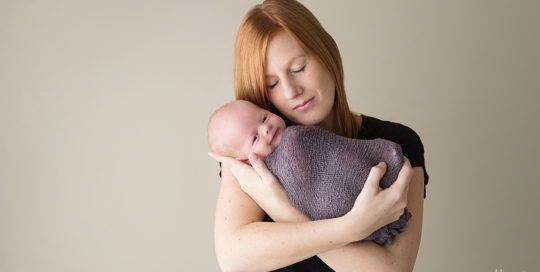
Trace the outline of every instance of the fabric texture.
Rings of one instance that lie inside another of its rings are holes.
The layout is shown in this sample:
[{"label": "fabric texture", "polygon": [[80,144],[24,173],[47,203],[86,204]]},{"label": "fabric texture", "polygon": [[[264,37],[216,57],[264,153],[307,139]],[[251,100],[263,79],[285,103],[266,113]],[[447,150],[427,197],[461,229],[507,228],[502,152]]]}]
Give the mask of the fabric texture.
[{"label": "fabric texture", "polygon": [[[358,139],[375,139],[379,138],[389,140],[400,145],[404,156],[408,158],[412,167],[422,167],[424,174],[424,199],[426,196],[426,185],[428,184],[429,176],[426,170],[424,156],[424,148],[421,139],[414,130],[404,125],[397,123],[378,119],[370,116],[362,115],[362,122],[359,134]],[[305,272],[309,271],[326,272],[332,272],[334,271],[317,256],[314,256],[297,263],[275,270],[275,272]],[[274,222],[267,214],[264,219],[265,222]]]},{"label": "fabric texture", "polygon": [[[352,139],[337,135],[320,126],[290,126],[284,130],[281,141],[275,151],[264,159],[267,166],[283,185],[291,203],[312,220],[318,220],[339,217],[344,215],[351,210],[366,181],[372,167],[383,161],[387,163],[387,171],[380,181],[381,188],[385,189],[394,183],[404,162],[403,156],[400,145],[384,139],[368,140]],[[407,227],[411,215],[406,208],[404,213],[398,220],[381,228],[362,240],[372,240],[378,244],[388,246],[392,243],[392,236],[401,234]]]}]

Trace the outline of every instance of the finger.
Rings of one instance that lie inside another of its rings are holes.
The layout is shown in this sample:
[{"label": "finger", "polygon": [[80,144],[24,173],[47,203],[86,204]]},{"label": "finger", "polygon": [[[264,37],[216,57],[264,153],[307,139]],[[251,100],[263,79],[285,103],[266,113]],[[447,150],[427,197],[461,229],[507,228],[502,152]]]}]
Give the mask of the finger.
[{"label": "finger", "polygon": [[382,190],[379,185],[380,181],[385,173],[387,168],[387,166],[385,162],[380,162],[379,164],[371,168],[370,172],[366,181],[364,188],[364,190],[368,189],[366,190],[377,192],[380,190]]},{"label": "finger", "polygon": [[208,155],[215,159],[215,160],[225,164],[230,168],[235,166],[236,165],[237,165],[238,160],[235,159],[230,157],[220,155],[210,151],[209,153],[208,151]]},{"label": "finger", "polygon": [[233,175],[235,176],[242,187],[244,190],[244,186],[248,186],[248,185],[261,179],[255,170],[250,166],[243,162],[234,160],[231,165],[226,164],[229,168]]},{"label": "finger", "polygon": [[251,175],[257,174],[253,171],[253,168],[245,163],[234,158],[229,157],[220,155],[212,152],[208,152],[208,155],[215,159],[216,160],[224,164],[230,169],[234,176],[238,179],[242,177],[248,177]]},{"label": "finger", "polygon": [[220,162],[224,163],[224,161],[229,157],[222,156],[211,151],[207,153],[209,154],[208,155],[217,161]]},{"label": "finger", "polygon": [[406,195],[408,194],[409,186],[410,180],[411,182],[412,174],[414,173],[409,161],[405,156],[404,158],[404,162],[403,166],[398,175],[397,179],[391,187],[394,187],[396,190],[401,191]]},{"label": "finger", "polygon": [[262,179],[264,183],[272,182],[274,177],[275,177],[268,169],[266,165],[262,159],[256,154],[255,153],[251,153],[248,158],[253,168]]},{"label": "finger", "polygon": [[209,154],[208,155],[215,159],[215,160],[224,164],[228,166],[233,172],[234,175],[238,177],[234,171],[237,166],[236,165],[237,160],[233,158],[225,156],[220,155],[211,151],[207,153]]},{"label": "finger", "polygon": [[414,175],[414,170],[413,170],[409,160],[405,157],[404,156],[405,162],[404,164],[407,165],[407,166],[409,170],[409,177],[407,183],[406,183],[404,192],[405,196],[408,196],[408,193],[410,186],[409,186],[412,179],[413,173]]}]

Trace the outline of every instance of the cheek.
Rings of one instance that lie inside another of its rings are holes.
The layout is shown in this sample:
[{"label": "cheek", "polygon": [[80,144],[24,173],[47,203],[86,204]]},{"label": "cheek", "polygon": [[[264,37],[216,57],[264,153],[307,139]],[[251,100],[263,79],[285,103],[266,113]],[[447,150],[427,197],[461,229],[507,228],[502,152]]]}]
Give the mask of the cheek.
[{"label": "cheek", "polygon": [[335,85],[332,78],[331,79],[330,75],[326,74],[325,76],[321,78],[320,85],[320,87],[323,92],[324,97],[325,95],[325,100],[332,105],[335,98],[335,94],[336,90],[335,89]]},{"label": "cheek", "polygon": [[327,100],[329,104],[333,105],[334,103],[336,92],[334,84],[328,84],[330,85],[326,86],[326,92],[325,97],[326,95],[326,100]]},{"label": "cheek", "polygon": [[331,95],[330,90],[334,91],[334,85],[333,80],[329,73],[324,70],[324,68],[318,66],[314,71],[306,75],[306,79],[311,88],[318,90],[324,95],[326,96]]}]

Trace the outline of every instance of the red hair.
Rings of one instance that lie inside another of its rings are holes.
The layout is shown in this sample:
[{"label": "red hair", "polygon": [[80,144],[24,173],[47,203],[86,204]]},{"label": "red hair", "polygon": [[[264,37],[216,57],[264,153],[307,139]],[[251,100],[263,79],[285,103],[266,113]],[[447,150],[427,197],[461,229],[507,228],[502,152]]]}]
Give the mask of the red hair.
[{"label": "red hair", "polygon": [[236,39],[235,52],[234,85],[236,99],[250,101],[261,107],[277,114],[280,114],[271,104],[268,98],[265,80],[266,50],[268,43],[272,36],[277,30],[282,29],[289,35],[307,52],[314,56],[329,73],[333,79],[336,90],[333,108],[334,113],[337,119],[337,134],[351,138],[356,138],[359,130],[354,115],[349,109],[344,88],[344,75],[341,57],[336,43],[310,11],[300,3],[294,0],[266,0],[261,4],[254,6],[245,16],[239,28]]}]

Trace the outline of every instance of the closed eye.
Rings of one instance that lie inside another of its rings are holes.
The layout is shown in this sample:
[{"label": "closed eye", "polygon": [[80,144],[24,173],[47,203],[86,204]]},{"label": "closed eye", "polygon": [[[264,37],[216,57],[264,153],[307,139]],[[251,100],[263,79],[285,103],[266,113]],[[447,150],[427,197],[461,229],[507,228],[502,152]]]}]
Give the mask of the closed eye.
[{"label": "closed eye", "polygon": [[304,70],[307,65],[304,65],[301,69],[294,71],[291,72],[294,73],[299,73],[303,71],[304,71]]},{"label": "closed eye", "polygon": [[278,83],[280,81],[276,81],[275,83],[267,87],[270,89],[274,88]]},{"label": "closed eye", "polygon": [[[307,65],[307,64],[305,65],[301,68],[298,70],[292,71],[290,72],[294,74],[298,73],[303,72],[305,69]],[[273,84],[267,87],[267,88],[271,89],[275,87],[278,84],[279,80],[277,81]]]}]

